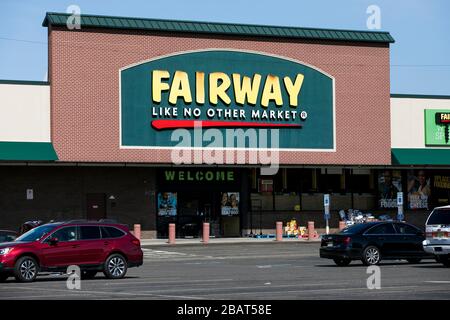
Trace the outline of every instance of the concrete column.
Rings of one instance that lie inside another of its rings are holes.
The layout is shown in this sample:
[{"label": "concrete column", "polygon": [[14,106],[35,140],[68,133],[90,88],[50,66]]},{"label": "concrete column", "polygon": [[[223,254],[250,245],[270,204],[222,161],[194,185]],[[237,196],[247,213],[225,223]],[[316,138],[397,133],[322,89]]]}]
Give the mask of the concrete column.
[{"label": "concrete column", "polygon": [[171,244],[175,244],[175,238],[176,236],[175,231],[176,233],[175,229],[175,225],[174,223],[170,223],[169,226],[169,236],[168,243]]},{"label": "concrete column", "polygon": [[309,240],[313,240],[314,238],[314,221],[308,221],[308,238]]},{"label": "concrete column", "polygon": [[281,222],[276,222],[276,241],[282,241],[283,227],[283,223]]},{"label": "concrete column", "polygon": [[134,235],[137,239],[141,240],[141,225],[139,224],[134,224]]},{"label": "concrete column", "polygon": [[209,240],[210,232],[210,224],[208,222],[204,222],[203,225],[203,240],[202,240],[204,244],[208,244]]}]

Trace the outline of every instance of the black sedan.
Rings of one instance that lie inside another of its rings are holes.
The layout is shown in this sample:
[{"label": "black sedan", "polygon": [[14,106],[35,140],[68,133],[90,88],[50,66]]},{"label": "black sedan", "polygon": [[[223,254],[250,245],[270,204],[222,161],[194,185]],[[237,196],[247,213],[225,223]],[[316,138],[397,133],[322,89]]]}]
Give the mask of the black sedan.
[{"label": "black sedan", "polygon": [[381,260],[404,259],[411,263],[418,263],[424,258],[433,258],[423,250],[422,243],[425,238],[424,232],[412,225],[401,222],[372,222],[358,224],[348,227],[336,234],[322,236],[320,252],[320,257],[323,258],[333,259],[338,266],[348,266],[352,260],[360,260],[366,265],[377,265]]}]

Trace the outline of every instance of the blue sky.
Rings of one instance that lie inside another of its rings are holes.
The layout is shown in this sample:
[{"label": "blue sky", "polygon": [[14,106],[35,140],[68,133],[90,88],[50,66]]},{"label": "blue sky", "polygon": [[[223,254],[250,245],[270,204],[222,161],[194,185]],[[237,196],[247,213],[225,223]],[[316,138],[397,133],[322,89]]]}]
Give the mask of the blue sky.
[{"label": "blue sky", "polygon": [[76,4],[81,8],[81,13],[140,17],[241,23],[366,30],[367,10],[368,5],[377,5],[381,10],[381,30],[389,31],[396,41],[391,47],[391,93],[437,94],[450,95],[450,1],[446,0],[345,0],[341,1],[329,0],[302,1],[296,0],[257,0],[253,1],[239,0],[216,1],[212,0],[86,0],[0,0],[0,79],[33,80],[44,80],[47,72],[47,29],[41,26],[46,11],[65,12],[69,5]]}]

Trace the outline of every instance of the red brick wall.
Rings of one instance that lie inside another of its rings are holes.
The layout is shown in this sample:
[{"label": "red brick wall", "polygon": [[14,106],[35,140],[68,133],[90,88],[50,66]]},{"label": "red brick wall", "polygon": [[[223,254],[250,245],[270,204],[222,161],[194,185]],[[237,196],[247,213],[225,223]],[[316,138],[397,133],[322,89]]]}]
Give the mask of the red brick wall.
[{"label": "red brick wall", "polygon": [[73,31],[62,29],[54,29],[50,32],[49,47],[49,57],[51,89],[52,127],[52,140],[61,161],[98,162],[126,162],[171,163],[169,150],[132,150],[119,148],[119,68],[144,60],[180,51],[213,48],[227,48],[251,50],[293,58],[317,67],[335,77],[336,129],[336,152],[281,152],[279,161],[283,164],[337,164],[390,165],[390,98],[389,49],[387,45],[307,42],[287,39],[238,38],[234,37],[153,33],[126,31],[89,30]]}]

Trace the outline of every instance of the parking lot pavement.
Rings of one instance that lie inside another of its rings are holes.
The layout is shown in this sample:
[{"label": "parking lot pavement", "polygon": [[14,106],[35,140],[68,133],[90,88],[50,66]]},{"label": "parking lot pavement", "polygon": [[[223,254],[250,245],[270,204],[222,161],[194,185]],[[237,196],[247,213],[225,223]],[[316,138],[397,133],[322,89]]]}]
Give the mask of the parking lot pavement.
[{"label": "parking lot pavement", "polygon": [[253,245],[243,244],[226,245],[154,247],[144,248],[144,265],[139,268],[133,268],[129,270],[126,278],[119,280],[106,280],[100,272],[94,280],[81,280],[81,290],[69,290],[66,286],[67,276],[49,274],[39,277],[35,283],[16,283],[12,277],[0,286],[0,299],[201,299],[377,299],[450,299],[450,270],[431,260],[427,260],[420,264],[409,264],[399,261],[381,263],[381,289],[368,289],[366,283],[370,275],[361,262],[354,262],[348,267],[336,267],[332,261],[318,258],[318,243],[263,243]]}]

